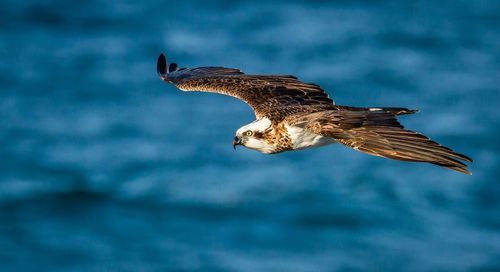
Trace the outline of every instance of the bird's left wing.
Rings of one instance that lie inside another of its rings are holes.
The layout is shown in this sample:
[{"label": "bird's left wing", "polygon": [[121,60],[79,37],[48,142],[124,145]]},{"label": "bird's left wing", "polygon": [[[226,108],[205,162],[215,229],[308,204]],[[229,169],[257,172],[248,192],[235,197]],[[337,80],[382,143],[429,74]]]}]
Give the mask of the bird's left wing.
[{"label": "bird's left wing", "polygon": [[456,152],[438,143],[419,133],[404,128],[396,119],[394,113],[383,110],[350,110],[346,108],[340,108],[342,110],[318,112],[302,116],[294,121],[295,125],[302,125],[308,130],[314,133],[334,138],[337,141],[356,150],[372,155],[405,161],[426,162],[446,167],[464,173],[470,174],[466,165],[461,161],[472,162],[472,159],[462,154]]},{"label": "bird's left wing", "polygon": [[327,93],[319,86],[315,84],[301,82],[295,76],[281,75],[247,75],[237,69],[218,67],[212,67],[184,68],[178,69],[177,65],[173,63],[168,66],[165,55],[161,54],[158,59],[157,66],[157,72],[162,80],[173,84],[180,89],[184,91],[202,91],[222,94],[232,96],[242,100],[252,107],[257,118],[267,117],[273,122],[278,122],[292,114],[304,112],[314,112],[331,109],[335,106],[333,100],[329,98]]}]

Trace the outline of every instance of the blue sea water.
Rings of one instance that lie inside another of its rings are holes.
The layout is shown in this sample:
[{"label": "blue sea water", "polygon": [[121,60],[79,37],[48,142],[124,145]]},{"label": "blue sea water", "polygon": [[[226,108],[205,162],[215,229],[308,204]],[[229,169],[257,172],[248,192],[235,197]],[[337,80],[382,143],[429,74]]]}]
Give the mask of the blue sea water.
[{"label": "blue sea water", "polygon": [[[0,18],[0,271],[500,271],[500,110],[500,3],[496,1],[177,1],[3,1]],[[339,145],[276,155],[264,155],[242,148],[232,151],[231,143],[235,130],[254,119],[252,111],[244,103],[228,97],[199,93],[183,93],[157,79],[155,64],[159,52],[165,52],[170,60],[189,67],[216,65],[239,68],[248,73],[294,74],[304,81],[319,83],[339,104],[358,106],[398,106],[421,109],[418,114],[400,118],[405,125],[475,159],[469,176],[432,165],[406,163],[368,156]]]}]

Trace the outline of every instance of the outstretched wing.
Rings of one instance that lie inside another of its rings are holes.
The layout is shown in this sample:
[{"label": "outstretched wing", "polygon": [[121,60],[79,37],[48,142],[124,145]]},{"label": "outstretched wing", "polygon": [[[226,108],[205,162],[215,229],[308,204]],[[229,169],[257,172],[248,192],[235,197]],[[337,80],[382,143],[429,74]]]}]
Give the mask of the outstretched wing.
[{"label": "outstretched wing", "polygon": [[184,91],[202,91],[222,94],[232,96],[242,100],[252,107],[257,118],[267,117],[273,122],[279,122],[287,116],[292,114],[304,112],[314,112],[331,109],[335,106],[333,100],[329,98],[327,93],[319,86],[315,84],[301,82],[295,76],[281,75],[247,75],[237,69],[226,68],[222,67],[201,67],[189,69],[185,68],[178,69],[176,64],[172,63],[167,69],[167,62],[165,57],[162,53],[158,59],[157,66],[157,70],[161,79],[174,85]]},{"label": "outstretched wing", "polygon": [[[464,155],[458,153],[438,143],[419,133],[405,129],[396,119],[394,113],[382,110],[364,111],[360,110],[354,111],[349,110],[329,111],[315,113],[307,115],[295,121],[297,123],[304,122],[304,126],[309,130],[315,133],[331,137],[339,142],[356,150],[372,155],[405,161],[422,162],[426,162],[449,168],[464,173],[470,174],[466,165],[461,161],[472,162],[470,158]],[[306,119],[315,120],[306,123]]]}]

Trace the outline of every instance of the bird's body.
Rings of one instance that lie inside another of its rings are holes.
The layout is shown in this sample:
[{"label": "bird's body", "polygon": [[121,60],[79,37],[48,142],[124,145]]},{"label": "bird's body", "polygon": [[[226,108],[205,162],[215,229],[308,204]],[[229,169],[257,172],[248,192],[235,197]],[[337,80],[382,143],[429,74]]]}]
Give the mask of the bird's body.
[{"label": "bird's body", "polygon": [[247,75],[237,69],[219,67],[179,68],[173,62],[169,67],[163,54],[158,58],[157,69],[161,79],[176,86],[183,91],[203,91],[223,94],[239,98],[251,106],[255,110],[256,120],[238,129],[232,146],[240,145],[269,154],[339,143],[369,154],[398,160],[418,162],[428,162],[465,173],[470,173],[463,161],[472,161],[471,159],[433,141],[419,133],[407,130],[397,121],[396,116],[415,113],[417,111],[404,108],[366,108],[335,105],[326,92],[318,85],[299,81],[296,77],[285,75]]},{"label": "bird's body", "polygon": [[288,125],[284,125],[291,140],[291,150],[299,150],[312,147],[319,147],[327,145],[337,143],[333,138],[324,136],[323,135],[314,133],[302,127],[298,126]]},{"label": "bird's body", "polygon": [[266,154],[271,154],[294,150],[298,150],[310,147],[317,147],[337,143],[334,139],[310,131],[298,125],[297,127],[294,123],[290,123],[286,120],[274,126],[269,119],[264,117],[253,122],[239,129],[236,134],[243,136],[244,132],[248,131],[252,131],[253,137],[245,143],[245,146],[249,148],[254,149]]}]

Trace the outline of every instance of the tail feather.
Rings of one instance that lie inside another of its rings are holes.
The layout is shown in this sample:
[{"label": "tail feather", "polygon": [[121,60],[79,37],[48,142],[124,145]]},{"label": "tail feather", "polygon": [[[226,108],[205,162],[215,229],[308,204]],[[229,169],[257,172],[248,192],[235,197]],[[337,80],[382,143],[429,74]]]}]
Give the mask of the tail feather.
[{"label": "tail feather", "polygon": [[386,111],[387,111],[397,116],[400,115],[414,114],[415,113],[419,111],[416,109],[399,108],[395,107],[384,107],[379,109]]},{"label": "tail feather", "polygon": [[341,110],[358,111],[383,111],[388,112],[394,115],[394,116],[412,114],[416,113],[420,110],[415,109],[411,109],[399,107],[360,107],[342,106],[338,105],[337,107]]}]

